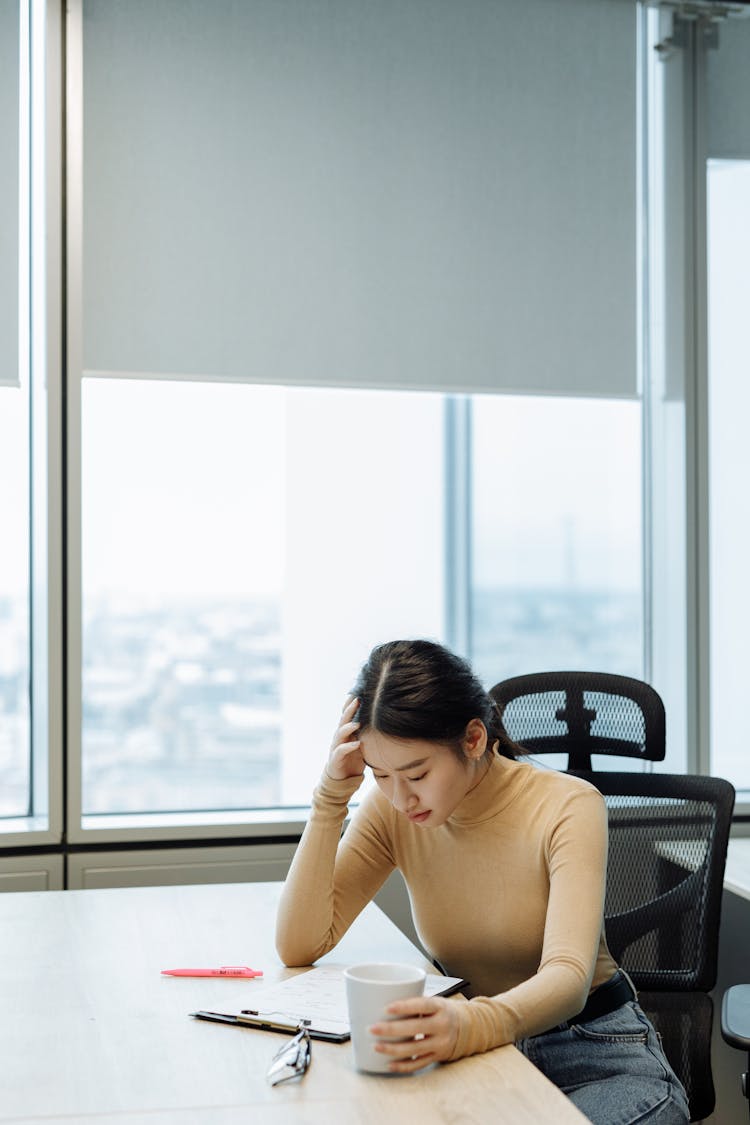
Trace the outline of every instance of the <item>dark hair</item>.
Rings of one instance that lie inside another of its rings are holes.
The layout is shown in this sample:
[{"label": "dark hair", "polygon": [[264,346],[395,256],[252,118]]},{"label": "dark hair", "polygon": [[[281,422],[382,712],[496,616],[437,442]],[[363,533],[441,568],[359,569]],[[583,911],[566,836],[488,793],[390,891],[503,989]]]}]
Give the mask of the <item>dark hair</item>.
[{"label": "dark hair", "polygon": [[474,674],[466,661],[439,644],[425,640],[396,640],[373,648],[352,691],[359,701],[358,719],[362,730],[369,728],[394,738],[426,740],[449,745],[459,757],[463,757],[463,740],[469,721],[480,718],[488,732],[487,756],[492,755],[495,742],[500,755],[515,759],[518,750],[504,730],[497,707]]}]

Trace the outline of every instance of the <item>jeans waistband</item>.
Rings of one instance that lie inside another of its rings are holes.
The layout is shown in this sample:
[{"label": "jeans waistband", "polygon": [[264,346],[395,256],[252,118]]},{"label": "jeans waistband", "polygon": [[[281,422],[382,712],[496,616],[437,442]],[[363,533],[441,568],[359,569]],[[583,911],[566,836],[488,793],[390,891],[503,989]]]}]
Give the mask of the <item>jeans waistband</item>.
[{"label": "jeans waistband", "polygon": [[638,999],[635,990],[626,974],[618,970],[611,978],[592,992],[589,996],[586,1003],[579,1013],[569,1019],[566,1023],[584,1023],[610,1013],[629,1001]]}]

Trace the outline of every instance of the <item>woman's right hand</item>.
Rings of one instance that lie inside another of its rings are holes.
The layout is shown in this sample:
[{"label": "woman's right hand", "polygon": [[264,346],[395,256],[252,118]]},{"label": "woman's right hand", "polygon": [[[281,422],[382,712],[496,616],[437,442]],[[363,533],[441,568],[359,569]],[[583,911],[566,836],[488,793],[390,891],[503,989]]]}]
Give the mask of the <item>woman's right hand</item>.
[{"label": "woman's right hand", "polygon": [[360,725],[353,717],[358,709],[359,701],[356,697],[349,696],[343,709],[339,725],[334,735],[329,754],[326,771],[332,779],[341,780],[363,776],[365,765],[361,750],[360,741],[356,735]]}]

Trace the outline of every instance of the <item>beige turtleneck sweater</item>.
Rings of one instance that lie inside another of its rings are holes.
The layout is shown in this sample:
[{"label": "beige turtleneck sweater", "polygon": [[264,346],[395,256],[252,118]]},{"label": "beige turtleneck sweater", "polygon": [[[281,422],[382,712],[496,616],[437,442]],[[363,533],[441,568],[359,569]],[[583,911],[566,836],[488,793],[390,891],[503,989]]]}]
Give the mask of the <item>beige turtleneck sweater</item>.
[{"label": "beige turtleneck sweater", "polygon": [[436,828],[419,827],[395,810],[379,790],[368,792],[341,838],[341,827],[361,777],[338,782],[324,775],[313,795],[312,810],[284,887],[277,920],[277,949],[286,965],[308,965],[334,947],[395,866],[400,869],[408,886],[416,929],[425,948],[451,974],[470,980],[469,1003],[458,999],[459,1031],[453,1058],[458,1058],[543,1032],[580,1011],[591,989],[607,981],[617,967],[606,947],[603,931],[603,907],[607,849],[607,818],[603,798],[591,784],[552,770],[495,756],[485,777],[462,801],[446,823]]}]

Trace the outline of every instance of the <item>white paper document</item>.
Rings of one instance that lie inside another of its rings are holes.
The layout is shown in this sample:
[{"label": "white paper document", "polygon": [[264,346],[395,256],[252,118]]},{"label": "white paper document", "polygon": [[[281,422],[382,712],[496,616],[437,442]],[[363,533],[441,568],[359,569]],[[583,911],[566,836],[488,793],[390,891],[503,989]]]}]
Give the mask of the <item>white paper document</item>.
[{"label": "white paper document", "polygon": [[[344,966],[331,964],[314,968],[278,983],[253,989],[253,1008],[241,1012],[238,1018],[241,1022],[271,1022],[296,1027],[301,1022],[309,1023],[312,1028],[343,1039],[349,1036],[349,1026],[345,982],[343,974]],[[436,973],[427,973],[425,984],[425,995],[438,995],[458,991],[468,983],[460,978],[443,976]]]}]

